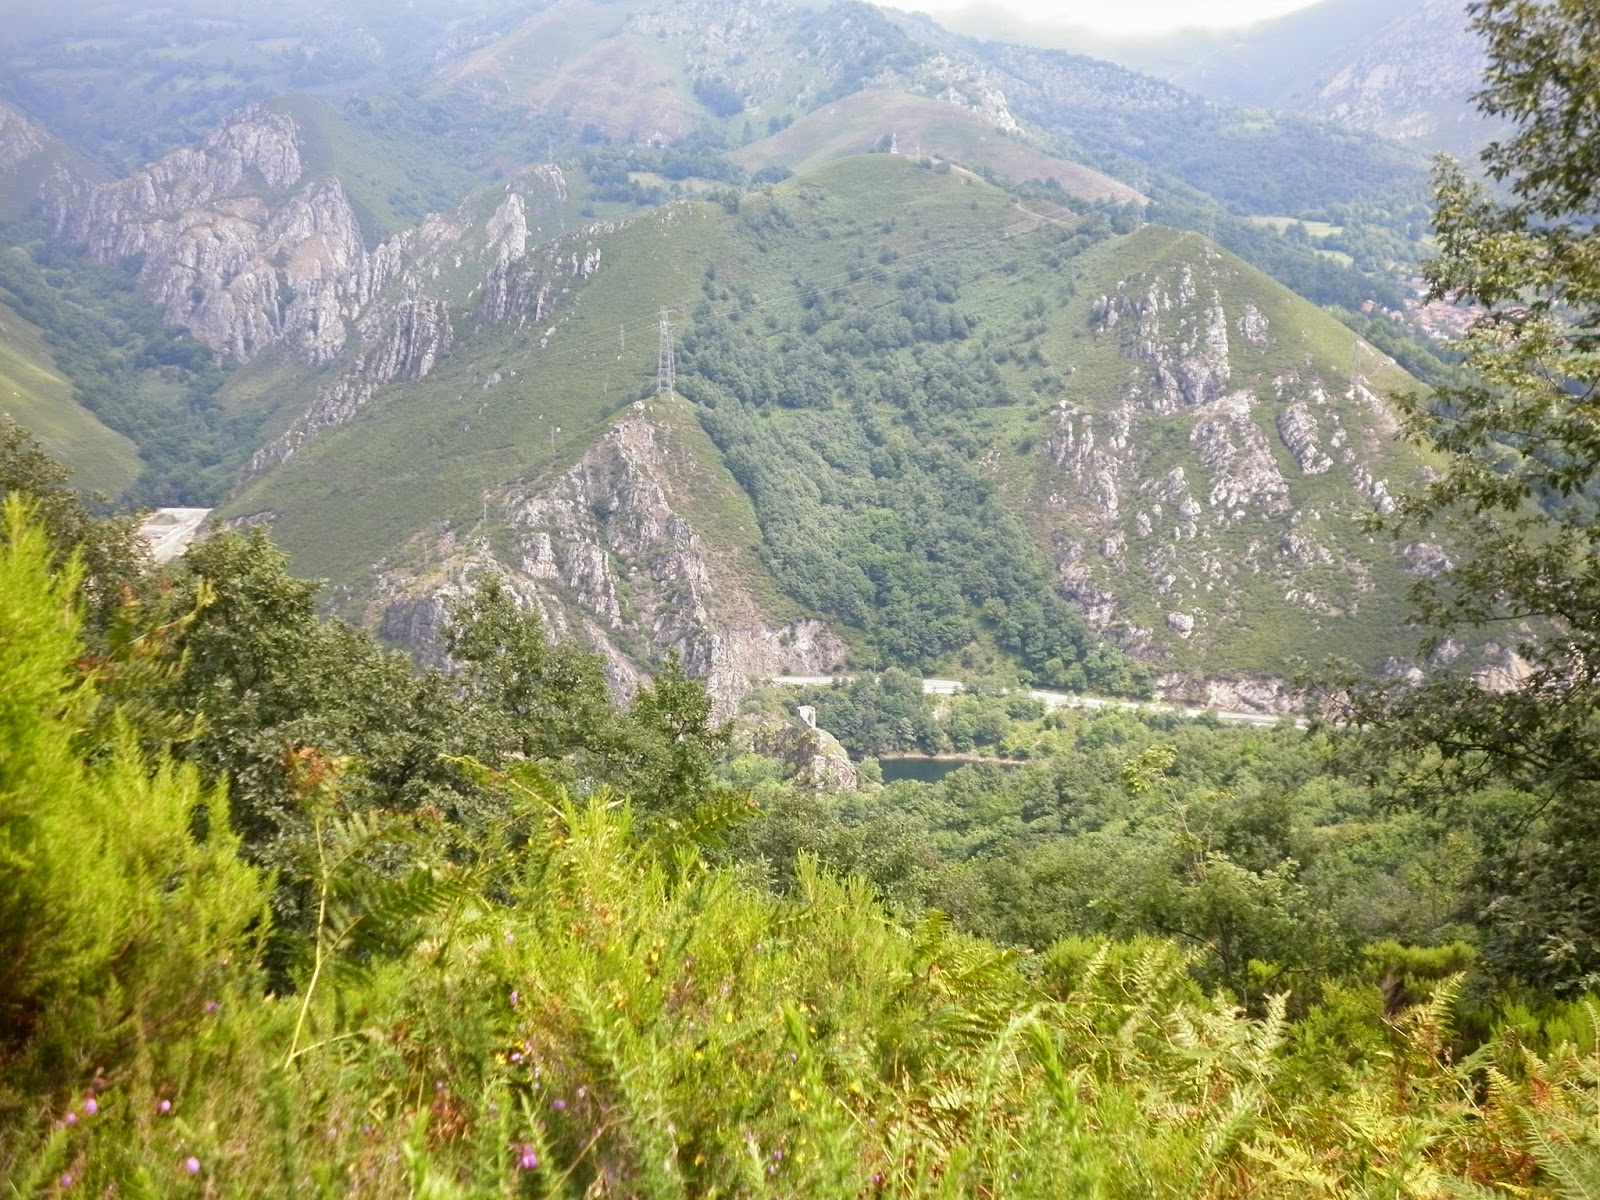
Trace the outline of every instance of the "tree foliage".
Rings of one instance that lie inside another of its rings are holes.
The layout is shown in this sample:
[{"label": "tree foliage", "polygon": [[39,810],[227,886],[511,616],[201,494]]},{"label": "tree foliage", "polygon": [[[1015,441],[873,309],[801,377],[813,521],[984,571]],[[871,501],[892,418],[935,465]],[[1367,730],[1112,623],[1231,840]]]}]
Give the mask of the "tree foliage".
[{"label": "tree foliage", "polygon": [[[728,828],[836,830],[840,800],[752,822],[748,804],[711,775],[727,743],[703,691],[674,660],[603,727],[608,757],[569,749],[563,679],[592,680],[593,663],[548,642],[538,618],[490,580],[456,611],[457,673],[416,672],[348,626],[316,617],[313,595],[261,533],[222,535],[192,551],[175,590],[193,611],[161,645],[174,659],[156,697],[204,720],[179,749],[220,781],[140,745],[125,723],[97,720],[99,667],[81,652],[76,566],[53,569],[47,540],[11,499],[0,557],[0,1140],[0,1172],[17,1192],[420,1195],[1185,1196],[1440,1196],[1491,1183],[1530,1196],[1581,1187],[1592,1174],[1595,1028],[1583,1005],[1516,1017],[1458,1066],[1452,1050],[1462,951],[1388,946],[1347,958],[1318,998],[1294,974],[1333,963],[1318,910],[1385,837],[1322,829],[1337,811],[1368,821],[1351,788],[1317,791],[1315,752],[1286,729],[1225,741],[1203,725],[1161,730],[1128,714],[1087,715],[1071,733],[1076,751],[1013,778],[960,771],[937,789],[886,788],[854,838],[793,840],[777,888],[760,888],[747,843],[725,841]],[[1013,837],[1005,857],[946,869],[942,893],[1013,941],[1039,933],[1033,956],[969,934],[923,904],[946,847],[992,845],[1027,822],[1057,839]],[[822,842],[877,878],[907,880],[887,910],[866,879],[837,879],[805,849]],[[456,771],[451,809],[415,790],[430,770]],[[1078,937],[1036,919],[1053,903],[1082,922]],[[987,911],[961,878],[992,872]],[[278,873],[279,904],[254,864],[270,857]],[[926,805],[922,841],[907,815]]]},{"label": "tree foliage", "polygon": [[1405,536],[1427,527],[1443,533],[1453,565],[1415,590],[1420,622],[1434,631],[1422,650],[1430,654],[1450,635],[1492,642],[1516,677],[1487,688],[1466,655],[1416,689],[1358,689],[1354,716],[1376,732],[1377,758],[1409,755],[1403,787],[1433,804],[1468,791],[1509,784],[1526,799],[1489,855],[1480,904],[1492,954],[1505,971],[1545,986],[1583,988],[1600,978],[1600,683],[1600,297],[1600,109],[1600,10],[1582,0],[1486,0],[1473,6],[1475,25],[1487,40],[1490,68],[1480,107],[1510,122],[1510,134],[1484,153],[1488,173],[1505,188],[1505,199],[1451,160],[1440,160],[1435,177],[1439,256],[1427,269],[1433,296],[1477,306],[1479,314],[1461,346],[1474,381],[1411,403],[1411,434],[1443,455],[1441,471],[1404,500],[1391,526]]}]

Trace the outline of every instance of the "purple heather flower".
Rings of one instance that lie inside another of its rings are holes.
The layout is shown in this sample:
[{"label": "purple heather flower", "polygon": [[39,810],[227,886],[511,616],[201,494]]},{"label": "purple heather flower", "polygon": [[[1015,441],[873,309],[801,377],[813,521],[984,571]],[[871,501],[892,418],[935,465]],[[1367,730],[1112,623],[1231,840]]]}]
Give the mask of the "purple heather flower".
[{"label": "purple heather flower", "polygon": [[200,1174],[201,1168],[201,1164],[197,1157],[191,1155],[184,1160],[183,1165],[184,1170],[191,1176]]},{"label": "purple heather flower", "polygon": [[72,1187],[74,1180],[73,1176],[69,1173],[65,1173],[60,1176],[59,1185],[63,1191]]},{"label": "purple heather flower", "polygon": [[204,1012],[209,1015],[216,1014],[220,1009],[220,1003],[215,1000],[207,1000],[204,1005]]},{"label": "purple heather flower", "polygon": [[509,999],[511,1007],[514,1008],[518,1006],[520,997],[518,991],[514,989],[510,993]]},{"label": "purple heather flower", "polygon": [[76,1112],[69,1111],[63,1119],[64,1124],[68,1126],[72,1126],[76,1124],[78,1120]]},{"label": "purple heather flower", "polygon": [[170,1114],[173,1105],[169,1099],[163,1098],[156,1105],[158,1114],[164,1116]]},{"label": "purple heather flower", "polygon": [[566,1101],[562,1098],[556,1098],[552,1103],[552,1108],[558,1111],[564,1111],[566,1107]]},{"label": "purple heather flower", "polygon": [[776,1148],[773,1152],[773,1158],[780,1161],[783,1157],[783,1152],[781,1148]]},{"label": "purple heather flower", "polygon": [[511,1063],[522,1063],[524,1056],[521,1051],[514,1051],[509,1055]]},{"label": "purple heather flower", "polygon": [[84,1110],[87,1115],[92,1116],[96,1114],[98,1110],[98,1104],[96,1098],[92,1095],[87,1097],[84,1106]]},{"label": "purple heather flower", "polygon": [[520,1148],[519,1161],[519,1167],[523,1170],[531,1170],[537,1168],[540,1163],[536,1152],[530,1144],[525,1144]]}]

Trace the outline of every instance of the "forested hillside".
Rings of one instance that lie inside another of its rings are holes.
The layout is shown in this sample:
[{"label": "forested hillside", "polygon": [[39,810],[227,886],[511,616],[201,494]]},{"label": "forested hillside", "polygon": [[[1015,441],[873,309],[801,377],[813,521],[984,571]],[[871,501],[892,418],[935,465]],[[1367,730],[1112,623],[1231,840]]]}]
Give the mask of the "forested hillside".
[{"label": "forested hillside", "polygon": [[[866,5],[570,3],[384,13],[354,3],[326,22],[297,7],[208,19],[196,6],[153,29],[119,17],[91,40],[71,5],[13,37],[0,157],[7,198],[0,298],[30,325],[81,413],[50,444],[71,466],[119,485],[121,502],[217,507],[222,521],[267,521],[302,572],[332,581],[329,600],[425,657],[438,655],[443,607],[477,569],[494,565],[524,601],[603,652],[620,696],[675,649],[726,710],[767,674],[897,666],[966,674],[1004,667],[1035,683],[1131,694],[1165,687],[1204,697],[1218,684],[1278,695],[1291,658],[1314,640],[1371,668],[1407,657],[1389,602],[1436,549],[1366,543],[1354,526],[1421,466],[1388,440],[1384,393],[1411,386],[1386,355],[1436,383],[1442,355],[1403,315],[1427,220],[1420,164],[1399,148],[1303,120],[1225,111],[1154,80],[1075,55],[971,41]],[[1256,272],[1262,270],[1360,330],[1354,338]],[[663,348],[682,358],[669,388],[657,383]],[[1201,235],[1173,240],[1151,222]]]}]

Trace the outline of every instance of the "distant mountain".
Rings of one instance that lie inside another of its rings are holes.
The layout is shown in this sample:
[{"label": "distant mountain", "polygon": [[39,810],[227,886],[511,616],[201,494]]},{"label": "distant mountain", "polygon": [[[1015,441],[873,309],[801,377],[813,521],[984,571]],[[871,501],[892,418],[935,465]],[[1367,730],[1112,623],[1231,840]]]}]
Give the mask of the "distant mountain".
[{"label": "distant mountain", "polygon": [[1149,74],[1220,103],[1304,114],[1348,128],[1472,157],[1489,134],[1470,104],[1482,76],[1482,51],[1467,27],[1466,0],[1324,0],[1294,13],[1234,31],[1189,30],[1152,38],[1113,38],[1076,28],[1018,21],[989,6],[977,5],[948,17],[947,25],[975,36],[1066,49],[1101,57]]},{"label": "distant mountain", "polygon": [[1326,58],[1311,87],[1288,91],[1289,103],[1302,111],[1340,124],[1472,158],[1492,134],[1492,127],[1475,112],[1470,98],[1482,83],[1484,60],[1479,38],[1469,30],[1462,0],[1424,0],[1336,57]]}]

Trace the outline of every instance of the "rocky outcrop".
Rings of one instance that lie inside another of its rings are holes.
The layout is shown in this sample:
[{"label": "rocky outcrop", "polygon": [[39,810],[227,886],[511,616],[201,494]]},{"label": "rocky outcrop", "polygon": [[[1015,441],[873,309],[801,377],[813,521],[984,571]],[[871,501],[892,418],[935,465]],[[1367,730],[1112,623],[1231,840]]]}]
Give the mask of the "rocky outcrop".
[{"label": "rocky outcrop", "polygon": [[[1120,513],[1121,471],[1127,453],[1132,414],[1125,405],[1099,421],[1100,433],[1094,416],[1075,411],[1063,400],[1052,415],[1055,430],[1046,443],[1046,450],[1053,463],[1072,479],[1077,497],[1084,499],[1102,519],[1116,519]],[[1052,504],[1064,503],[1063,497],[1052,497]]]},{"label": "rocky outcrop", "polygon": [[1165,700],[1176,701],[1219,712],[1282,715],[1298,711],[1302,706],[1303,698],[1281,679],[1249,676],[1231,679],[1195,679],[1186,675],[1173,673],[1158,678],[1158,695]]},{"label": "rocky outcrop", "polygon": [[[1168,413],[1201,406],[1221,398],[1228,386],[1231,374],[1227,317],[1217,293],[1202,314],[1184,313],[1193,307],[1195,298],[1193,270],[1186,267],[1172,290],[1159,280],[1135,296],[1123,291],[1114,296],[1101,296],[1094,306],[1094,322],[1099,333],[1122,327],[1122,339],[1130,354],[1151,364],[1154,386],[1141,394],[1153,411]],[[1175,328],[1170,336],[1163,329],[1163,318]]]},{"label": "rocky outcrop", "polygon": [[[47,189],[47,206],[61,235],[79,241],[103,261],[139,256],[141,283],[171,324],[182,327],[223,355],[244,362],[270,347],[285,347],[311,365],[348,358],[345,369],[321,388],[292,427],[252,459],[252,472],[283,460],[320,431],[350,419],[380,387],[427,376],[456,341],[455,322],[470,312],[481,323],[551,321],[566,281],[590,278],[600,267],[595,229],[556,241],[535,237],[529,223],[545,220],[566,200],[566,181],[553,165],[519,173],[490,213],[474,198],[368,249],[355,212],[338,179],[306,179],[296,124],[289,116],[252,105],[234,114],[196,149],[178,150],[127,179],[98,185],[59,171]],[[471,261],[477,280],[461,271]]]},{"label": "rocky outcrop", "polygon": [[438,629],[436,597],[463,589],[476,569],[497,569],[522,598],[542,611],[553,634],[583,637],[607,658],[612,685],[620,696],[629,695],[640,674],[671,650],[679,653],[687,673],[706,682],[720,720],[732,714],[754,680],[782,674],[830,674],[844,658],[845,644],[820,622],[805,619],[777,626],[764,619],[753,596],[682,513],[693,508],[684,488],[694,470],[669,423],[657,420],[642,402],[620,419],[573,467],[542,485],[518,485],[488,498],[505,523],[507,547],[492,556],[480,543],[468,551],[442,541],[431,549],[444,564],[410,583],[407,572],[385,571],[377,624],[415,647]]},{"label": "rocky outcrop", "polygon": [[6,104],[0,102],[0,174],[9,173],[45,148],[46,142],[43,134],[18,111]]},{"label": "rocky outcrop", "polygon": [[779,761],[789,770],[791,782],[800,787],[820,791],[854,791],[859,781],[857,769],[842,745],[830,732],[815,725],[815,711],[801,705],[795,720],[766,717],[749,717],[741,721],[740,741],[746,740],[754,753]]},{"label": "rocky outcrop", "polygon": [[1293,455],[1303,474],[1310,475],[1322,474],[1332,468],[1333,462],[1321,449],[1319,442],[1320,429],[1307,404],[1298,402],[1289,405],[1279,414],[1277,425],[1284,444]]},{"label": "rocky outcrop", "polygon": [[1264,347],[1270,343],[1269,331],[1270,323],[1265,315],[1253,304],[1246,302],[1236,325],[1240,335],[1247,342],[1255,346]]},{"label": "rocky outcrop", "polygon": [[1249,391],[1234,392],[1206,409],[1194,425],[1190,438],[1202,463],[1212,471],[1209,506],[1225,510],[1230,520],[1239,520],[1250,507],[1268,513],[1284,512],[1288,507],[1288,487],[1262,431],[1251,415],[1257,401]]}]

